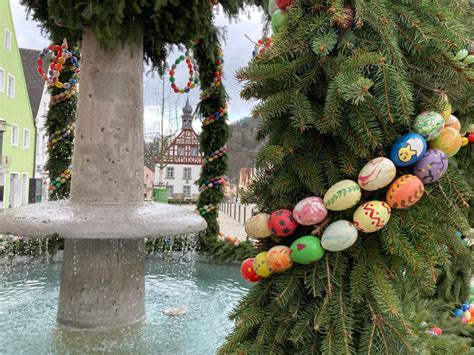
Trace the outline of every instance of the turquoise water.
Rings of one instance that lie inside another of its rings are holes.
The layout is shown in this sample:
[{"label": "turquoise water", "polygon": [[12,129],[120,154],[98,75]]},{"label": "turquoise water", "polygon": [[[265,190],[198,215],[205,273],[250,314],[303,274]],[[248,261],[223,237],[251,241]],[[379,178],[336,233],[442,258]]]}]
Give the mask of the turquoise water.
[{"label": "turquoise water", "polygon": [[[113,331],[89,332],[70,330],[57,326],[55,321],[59,287],[60,264],[27,267],[0,268],[0,354],[174,354],[213,354],[233,327],[232,322],[228,320],[227,315],[249,288],[249,284],[241,280],[238,266],[218,265],[203,263],[189,263],[150,261],[147,266],[146,277],[146,291],[147,319],[142,325]],[[184,306],[188,309],[185,315],[177,317],[171,317],[164,314],[163,310],[167,308]]]}]

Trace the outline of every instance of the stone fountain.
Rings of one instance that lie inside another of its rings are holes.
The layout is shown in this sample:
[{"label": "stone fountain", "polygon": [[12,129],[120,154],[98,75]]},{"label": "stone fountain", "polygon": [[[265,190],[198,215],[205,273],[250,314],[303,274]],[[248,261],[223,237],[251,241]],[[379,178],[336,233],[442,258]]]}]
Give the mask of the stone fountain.
[{"label": "stone fountain", "polygon": [[143,201],[143,45],[139,42],[122,44],[114,48],[102,48],[91,31],[85,29],[81,46],[82,59],[80,91],[76,129],[71,196],[69,201],[47,202],[0,212],[0,233],[36,237],[50,237],[54,235],[65,238],[65,250],[62,270],[57,321],[63,325],[84,329],[107,328],[126,326],[142,320],[145,315],[144,267],[145,263],[144,238],[196,233],[206,228],[206,222],[198,215],[170,205]]}]

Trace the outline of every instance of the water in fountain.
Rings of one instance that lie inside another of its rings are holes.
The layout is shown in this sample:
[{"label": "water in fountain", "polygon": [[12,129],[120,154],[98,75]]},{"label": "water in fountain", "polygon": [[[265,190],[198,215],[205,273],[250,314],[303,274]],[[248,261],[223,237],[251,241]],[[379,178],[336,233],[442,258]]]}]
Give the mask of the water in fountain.
[{"label": "water in fountain", "polygon": [[[2,353],[11,354],[37,354],[92,353],[177,354],[213,354],[233,325],[227,318],[228,313],[248,288],[248,284],[240,280],[238,267],[230,265],[216,265],[196,261],[195,254],[196,240],[192,238],[183,238],[182,251],[173,252],[173,241],[169,239],[167,252],[157,253],[148,260],[146,268],[146,298],[147,318],[143,324],[130,327],[97,332],[73,330],[56,324],[56,306],[58,301],[59,279],[61,264],[51,264],[20,266],[13,265],[0,267],[0,317],[2,324],[0,331],[0,348]],[[181,316],[172,316],[165,314],[167,309],[180,308],[186,310]]]}]

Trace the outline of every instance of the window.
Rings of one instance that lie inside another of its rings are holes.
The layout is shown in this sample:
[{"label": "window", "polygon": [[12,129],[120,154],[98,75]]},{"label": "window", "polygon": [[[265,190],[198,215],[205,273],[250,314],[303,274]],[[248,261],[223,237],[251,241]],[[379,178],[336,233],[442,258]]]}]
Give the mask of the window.
[{"label": "window", "polygon": [[191,156],[197,156],[198,154],[198,149],[194,147],[192,148],[191,149]]},{"label": "window", "polygon": [[19,136],[19,127],[16,125],[12,124],[11,144],[11,145],[16,146],[18,146]]},{"label": "window", "polygon": [[30,130],[26,129],[24,129],[23,140],[23,148],[25,149],[29,149],[30,147]]},{"label": "window", "polygon": [[11,50],[11,32],[7,29],[5,27],[5,30],[4,45],[7,50]]},{"label": "window", "polygon": [[12,98],[15,98],[15,78],[13,75],[9,74],[8,73],[7,86],[7,95]]},{"label": "window", "polygon": [[178,156],[183,156],[185,155],[184,150],[184,148],[183,147],[179,147],[178,150]]},{"label": "window", "polygon": [[0,68],[0,93],[4,93],[5,91],[5,70],[2,68]]},{"label": "window", "polygon": [[192,179],[191,178],[191,168],[184,168],[183,178],[186,180]]},{"label": "window", "polygon": [[174,179],[174,168],[172,167],[167,167],[166,172],[166,178],[169,179]]},{"label": "window", "polygon": [[174,189],[173,185],[167,185],[166,187],[168,191],[168,196],[171,197],[173,195]]},{"label": "window", "polygon": [[183,193],[184,197],[191,197],[191,186],[183,186]]}]

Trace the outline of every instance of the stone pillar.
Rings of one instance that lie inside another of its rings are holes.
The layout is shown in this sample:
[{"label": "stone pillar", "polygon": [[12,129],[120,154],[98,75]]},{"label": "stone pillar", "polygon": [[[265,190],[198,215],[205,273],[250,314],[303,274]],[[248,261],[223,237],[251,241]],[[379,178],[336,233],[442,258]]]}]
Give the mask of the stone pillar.
[{"label": "stone pillar", "polygon": [[[91,31],[85,30],[83,36],[81,46],[82,65],[73,159],[73,173],[70,202],[82,205],[109,204],[129,205],[142,202],[144,193],[143,156],[143,46],[140,40],[135,43],[118,44],[116,48],[102,48]],[[81,328],[110,328],[129,325],[142,319],[145,313],[144,292],[144,239],[124,240],[88,240],[66,239],[59,300],[58,320],[60,324]]]}]

